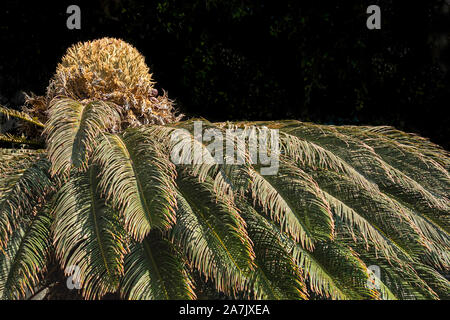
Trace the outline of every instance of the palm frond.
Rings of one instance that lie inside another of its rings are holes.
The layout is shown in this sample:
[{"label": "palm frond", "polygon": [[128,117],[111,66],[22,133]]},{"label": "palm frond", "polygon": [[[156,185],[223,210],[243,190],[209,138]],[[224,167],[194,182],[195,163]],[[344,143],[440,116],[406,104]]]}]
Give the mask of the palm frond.
[{"label": "palm frond", "polygon": [[[448,236],[445,231],[437,229],[428,223],[425,227],[421,220],[403,206],[399,205],[399,203],[382,192],[374,192],[363,189],[358,186],[346,177],[329,172],[316,172],[314,177],[321,188],[357,212],[379,230],[388,238],[405,252],[413,257],[417,257],[439,268],[446,265],[448,260],[448,254],[444,251],[437,249],[433,243],[434,240],[439,240],[444,246],[448,241]],[[432,240],[428,237],[433,234]],[[417,224],[418,220],[422,224]]]},{"label": "palm frond", "polygon": [[55,190],[55,183],[50,177],[49,172],[50,164],[45,158],[41,158],[32,163],[21,173],[16,172],[12,175],[5,175],[4,180],[6,185],[0,193],[0,248],[4,248],[8,240],[9,236],[18,225],[22,217],[35,214],[34,209],[38,204],[43,203],[46,196]]},{"label": "palm frond", "polygon": [[236,208],[228,203],[218,200],[213,191],[213,182],[207,178],[203,183],[198,182],[197,178],[187,175],[178,178],[179,193],[178,198],[177,222],[171,231],[171,237],[184,251],[189,260],[196,269],[207,278],[212,278],[218,290],[233,295],[244,288],[248,274],[254,267],[254,253],[251,240],[248,235],[245,222],[239,214]]},{"label": "palm frond", "polygon": [[0,299],[17,299],[24,298],[27,292],[33,293],[34,289],[42,278],[42,273],[46,270],[47,264],[47,256],[51,246],[50,239],[50,228],[52,221],[49,211],[49,206],[44,206],[38,209],[38,213],[34,216],[22,221],[19,226],[15,229],[11,237],[8,241],[6,249],[0,253]]},{"label": "palm frond", "polygon": [[[379,268],[381,276],[378,280],[379,289],[375,289],[380,293],[383,299],[392,299],[392,298],[409,300],[414,299],[437,299],[438,296],[426,280],[419,275],[415,267],[418,265],[416,260],[401,250],[396,250],[399,259],[393,260],[385,256],[383,252],[379,252],[372,248],[365,247],[361,241],[355,241],[350,234],[351,232],[343,226],[338,230],[338,242],[349,247],[354,251],[358,253],[359,257],[368,265],[375,266]],[[371,284],[376,285],[376,282]]]},{"label": "palm frond", "polygon": [[[386,131],[372,130],[361,127],[342,126],[335,129],[340,132],[362,141],[369,146],[373,148],[374,152],[380,156],[385,162],[390,164],[394,168],[405,173],[405,174],[421,184],[424,188],[439,197],[448,197],[449,192],[450,176],[445,164],[448,159],[449,154],[431,143],[423,139],[413,143],[404,143],[401,139],[397,140],[385,134]],[[427,154],[426,149],[434,146],[433,154]],[[392,132],[392,129],[386,132]]]},{"label": "palm frond", "polygon": [[334,223],[329,206],[315,181],[300,169],[287,162],[282,162],[279,173],[275,176],[263,176],[254,171],[249,172],[251,179],[251,191],[253,199],[260,204],[271,218],[278,222],[283,230],[288,232],[292,236],[294,240],[299,241],[304,248],[312,250],[316,241],[324,240],[333,238]]},{"label": "palm frond", "polygon": [[365,243],[367,247],[372,246],[384,253],[387,258],[398,259],[396,252],[392,247],[393,245],[386,236],[366,219],[353,209],[340,200],[334,197],[330,194],[322,190],[326,199],[330,205],[332,212],[333,212],[336,223],[344,224],[348,227],[353,239],[359,238],[360,241]]},{"label": "palm frond", "polygon": [[154,142],[151,136],[142,131],[129,129],[123,136],[110,134],[103,135],[95,152],[95,161],[100,164],[101,171],[100,186],[107,199],[111,201],[113,207],[119,209],[125,220],[125,227],[137,241],[141,241],[149,232],[153,228],[159,228],[165,230],[171,227],[175,221],[175,186],[174,181],[176,173],[173,164],[169,161],[168,156],[161,151],[159,145]]},{"label": "palm frond", "polygon": [[440,164],[448,171],[450,166],[449,152],[445,150],[441,147],[431,142],[427,139],[411,133],[407,133],[388,126],[360,126],[360,130],[363,131],[373,133],[380,135],[385,139],[389,139],[391,143],[400,144],[402,147],[411,148],[414,150],[419,151],[425,156],[435,161]]},{"label": "palm frond", "polygon": [[[298,164],[298,166],[304,167],[306,166],[313,169],[325,169],[351,177],[358,184],[369,189],[377,189],[376,185],[365,177],[353,167],[337,155],[334,153],[311,141],[298,136],[292,135],[289,130],[288,132],[281,132],[280,137],[283,151],[286,156],[290,158]],[[298,127],[291,127],[290,130],[292,130]]]},{"label": "palm frond", "polygon": [[[31,163],[35,161],[46,152],[43,150],[21,149],[0,149],[0,177],[2,180],[6,178],[11,175],[17,175],[23,172],[23,170],[30,166]],[[1,184],[4,181],[0,181]]]},{"label": "palm frond", "polygon": [[191,278],[186,268],[184,259],[171,242],[163,238],[159,232],[155,230],[150,233],[141,243],[134,242],[131,246],[131,250],[125,261],[125,274],[122,281],[121,290],[122,296],[128,299],[135,300],[164,300],[169,299],[174,300],[183,299],[181,300],[195,299],[194,286]]},{"label": "palm frond", "polygon": [[53,99],[49,109],[49,119],[43,132],[46,136],[48,152],[48,157],[52,164],[52,174],[58,174],[67,173],[72,166],[85,170],[87,165],[88,157],[92,152],[95,146],[96,138],[99,134],[108,129],[113,129],[120,119],[119,115],[116,110],[106,103],[101,101],[90,102],[86,104],[67,98]]},{"label": "palm frond", "polygon": [[362,141],[340,132],[333,127],[329,126],[321,126],[309,124],[305,124],[289,130],[290,134],[310,140],[333,152],[343,159],[363,175],[377,184],[381,191],[389,195],[398,199],[407,205],[418,209],[422,214],[448,232],[450,207],[448,199],[437,196],[427,190],[419,183],[400,170],[395,168],[385,161],[368,145]]},{"label": "palm frond", "polygon": [[87,298],[98,298],[109,292],[115,292],[118,288],[120,279],[124,271],[124,256],[126,252],[126,236],[117,213],[105,204],[104,200],[100,198],[98,190],[98,181],[96,167],[92,167],[85,173],[76,174],[61,188],[56,197],[54,209],[55,221],[53,227],[53,239],[56,254],[61,263],[62,267],[70,273],[75,268],[79,268],[79,282],[81,286],[83,295]]},{"label": "palm frond", "polygon": [[450,292],[449,288],[450,286],[450,282],[442,275],[432,268],[426,265],[419,263],[413,263],[413,267],[417,272],[418,276],[425,281],[430,288],[438,295],[439,299],[446,300],[450,300]]},{"label": "palm frond", "polygon": [[24,137],[20,136],[16,136],[11,134],[0,134],[0,142],[5,142],[10,143],[23,145],[27,145],[40,147],[44,146],[42,142],[38,140],[28,139]]},{"label": "palm frond", "polygon": [[366,265],[351,248],[342,245],[335,241],[333,242],[327,241],[316,245],[316,247],[312,253],[307,252],[297,245],[293,247],[293,254],[300,266],[307,268],[309,276],[314,281],[313,288],[319,291],[324,290],[340,299],[379,299],[379,296],[375,290],[368,288],[367,284],[369,277]]},{"label": "palm frond", "polygon": [[238,202],[241,213],[247,224],[249,235],[254,245],[256,267],[249,278],[248,283],[248,291],[258,299],[307,299],[306,287],[301,270],[295,263],[292,257],[286,249],[280,238],[278,233],[274,230],[264,217],[263,217],[251,206],[242,200]]},{"label": "palm frond", "polygon": [[4,114],[7,118],[14,118],[30,123],[39,127],[44,128],[45,126],[44,124],[40,122],[37,118],[33,118],[25,112],[21,112],[16,110],[6,108],[2,106],[0,106],[0,114]]}]

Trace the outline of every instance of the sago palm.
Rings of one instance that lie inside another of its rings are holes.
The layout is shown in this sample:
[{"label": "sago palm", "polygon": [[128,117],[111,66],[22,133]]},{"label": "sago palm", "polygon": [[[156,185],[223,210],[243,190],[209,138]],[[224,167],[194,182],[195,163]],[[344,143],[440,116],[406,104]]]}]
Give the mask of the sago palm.
[{"label": "sago palm", "polygon": [[[447,279],[450,261],[449,153],[423,138],[388,127],[318,125],[296,121],[214,123],[205,120],[180,122],[166,93],[158,95],[143,58],[135,48],[120,40],[106,38],[73,46],[59,65],[44,97],[28,96],[26,112],[0,108],[2,114],[17,121],[16,135],[3,133],[0,138],[5,147],[0,152],[0,297],[4,299],[26,298],[41,288],[55,264],[69,276],[76,270],[77,286],[85,299],[96,299],[112,292],[125,299],[196,299],[199,286],[206,284],[229,298],[286,299],[328,298],[334,299],[449,299],[450,284]],[[277,133],[277,141],[267,141],[268,156],[277,155],[277,171],[273,174],[262,174],[263,164],[252,160],[251,133],[261,136],[267,127]],[[206,139],[199,138],[194,126],[201,122],[204,129],[214,133],[222,146],[230,146],[243,157],[238,164],[228,161],[204,161],[218,156]],[[235,143],[239,136],[247,137],[244,144]],[[174,153],[181,163],[172,161]]]}]

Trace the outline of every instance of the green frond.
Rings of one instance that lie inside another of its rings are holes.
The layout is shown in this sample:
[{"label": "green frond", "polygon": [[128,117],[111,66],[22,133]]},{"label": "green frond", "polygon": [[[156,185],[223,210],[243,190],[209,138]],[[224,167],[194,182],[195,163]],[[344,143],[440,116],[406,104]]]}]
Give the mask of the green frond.
[{"label": "green frond", "polygon": [[259,215],[253,207],[243,201],[239,201],[239,206],[241,213],[247,224],[249,236],[254,245],[256,267],[249,278],[248,283],[248,289],[250,298],[252,294],[257,299],[268,299],[272,300],[279,299],[307,299],[306,286],[301,271],[295,263],[292,256],[287,252],[286,247],[281,241],[279,235],[270,225],[265,218]]},{"label": "green frond", "polygon": [[442,275],[432,268],[423,264],[419,263],[413,263],[413,267],[417,272],[421,279],[423,279],[427,284],[439,297],[439,299],[446,300],[450,300],[450,282]]},{"label": "green frond", "polygon": [[238,291],[243,289],[248,275],[254,267],[254,253],[251,240],[248,235],[245,222],[239,214],[236,208],[230,204],[216,199],[213,189],[213,182],[208,178],[202,183],[198,182],[198,178],[187,175],[183,175],[177,179],[179,189],[177,217],[177,222],[171,231],[171,237],[184,251],[189,260],[196,269],[207,278],[212,278],[218,291],[233,295]]},{"label": "green frond", "polygon": [[[344,126],[342,127],[335,127],[338,131],[345,134],[360,140],[371,147],[384,161],[396,169],[403,172],[415,181],[419,182],[424,188],[439,197],[443,197],[447,198],[449,193],[450,175],[445,166],[445,161],[448,161],[449,153],[442,150],[438,153],[435,151],[432,156],[426,153],[426,149],[431,143],[423,139],[413,143],[403,144],[401,139],[397,141],[386,135],[381,131],[365,130],[365,128]],[[434,150],[439,150],[437,145]]]},{"label": "green frond", "polygon": [[60,174],[67,173],[73,165],[75,168],[86,170],[88,158],[95,147],[97,136],[108,129],[112,129],[118,124],[120,117],[117,111],[105,102],[97,101],[87,103],[83,103],[67,98],[57,98],[52,101],[49,110],[49,117],[44,132],[47,141],[48,157],[52,164],[52,174]]},{"label": "green frond", "polygon": [[422,214],[448,232],[450,207],[448,199],[437,196],[428,191],[418,182],[414,180],[402,171],[395,168],[385,161],[375,152],[373,148],[366,144],[362,141],[340,132],[335,127],[329,126],[321,126],[309,124],[305,124],[294,129],[290,129],[289,133],[302,138],[307,139],[316,143],[336,154],[352,166],[359,172],[367,178],[375,182],[381,191],[419,210]]},{"label": "green frond", "polygon": [[192,281],[185,266],[185,262],[182,256],[176,249],[171,242],[163,238],[157,230],[153,230],[141,243],[134,242],[131,246],[131,250],[125,260],[125,273],[121,287],[121,293],[124,298],[134,300],[179,300],[195,299],[194,286]]},{"label": "green frond", "polygon": [[98,186],[97,169],[94,165],[85,173],[73,174],[72,178],[57,192],[54,208],[55,221],[53,227],[53,240],[56,254],[65,272],[71,273],[75,268],[79,268],[79,280],[83,296],[87,298],[99,298],[109,292],[115,292],[118,288],[120,279],[124,271],[124,256],[126,252],[126,236],[117,213],[105,204],[104,200],[99,197]]},{"label": "green frond", "polygon": [[13,134],[0,134],[0,142],[5,142],[9,143],[25,145],[36,146],[43,146],[43,143],[37,140],[28,139],[24,137],[12,135]]},{"label": "green frond", "polygon": [[171,227],[175,221],[175,186],[174,181],[176,173],[174,166],[170,161],[167,154],[162,152],[159,145],[146,132],[129,128],[123,135],[104,134],[101,138],[94,157],[95,161],[100,164],[100,188],[114,207],[120,211],[125,221],[125,227],[135,240],[140,241],[147,235],[152,228],[158,228],[165,230]]},{"label": "green frond", "polygon": [[[412,257],[407,253],[396,243],[386,236],[351,208],[334,198],[330,201],[333,211],[341,222],[337,222],[341,230],[345,227],[345,235],[346,239],[345,244],[351,247],[360,254],[361,259],[365,261],[378,266],[382,264],[385,269],[396,270],[388,276],[382,276],[386,283],[380,282],[381,287],[380,289],[383,299],[391,299],[399,297],[403,299],[423,297],[429,294],[432,299],[435,296],[428,284],[419,277],[413,267],[416,263]],[[444,259],[446,255],[444,247],[433,250],[443,253]],[[420,288],[410,285],[410,283],[419,284]],[[342,242],[342,238],[337,240]]]},{"label": "green frond", "polygon": [[[312,169],[325,169],[351,177],[358,184],[369,189],[377,189],[377,187],[374,183],[370,181],[354,168],[337,155],[334,153],[311,141],[295,135],[291,134],[291,131],[285,132],[282,131],[280,136],[283,153],[297,163],[301,168],[306,166]],[[298,127],[291,127],[290,130],[293,130]],[[287,127],[282,129],[287,130]]]},{"label": "green frond", "polygon": [[[309,275],[313,270],[318,271],[311,268],[320,265],[322,269],[318,272],[322,272],[325,270],[328,275],[332,275],[334,282],[347,299],[379,299],[379,296],[375,290],[368,288],[367,283],[369,279],[367,267],[364,263],[352,249],[346,246],[342,245],[335,241],[327,241],[316,245],[316,247],[312,253],[307,253],[309,257],[305,255],[305,251],[301,251],[299,247],[295,245],[293,253],[296,256],[300,266],[304,263],[310,263],[314,260],[314,265],[309,265]],[[315,284],[323,287],[322,278],[318,277]]]},{"label": "green frond", "polygon": [[403,147],[408,147],[416,150],[421,152],[424,156],[428,157],[433,160],[440,164],[448,171],[450,167],[450,153],[439,146],[431,142],[427,139],[411,133],[407,133],[388,126],[361,126],[360,130],[367,132],[374,133],[383,136],[383,138],[388,139],[392,142],[398,145],[399,144]]},{"label": "green frond", "polygon": [[39,127],[44,128],[45,126],[44,124],[40,122],[37,118],[33,118],[25,112],[21,112],[16,110],[6,108],[2,106],[0,106],[0,114],[4,114],[7,118],[14,118],[30,123]]},{"label": "green frond", "polygon": [[252,180],[248,173],[252,171],[252,169],[250,166],[229,166],[222,166],[215,172],[209,173],[214,180],[214,190],[217,197],[223,201],[228,202],[235,203],[235,198],[240,197],[244,197],[250,189]]},{"label": "green frond", "polygon": [[[189,167],[193,174],[198,176],[201,181],[212,171],[218,167],[214,160],[213,150],[210,149],[203,140],[203,136],[198,136],[202,132],[196,132],[194,126],[196,119],[193,119],[182,123],[172,125],[173,131],[169,131],[165,134],[171,134],[165,139],[169,138],[168,143],[170,147],[171,157],[173,160],[174,156],[178,159],[178,167]],[[202,124],[202,128],[205,130],[219,130],[210,123],[205,120]],[[225,140],[222,136],[218,136],[218,140],[213,142],[225,146],[228,137],[225,134]]]},{"label": "green frond", "polygon": [[[374,192],[360,188],[352,181],[346,177],[329,172],[323,171],[317,171],[313,176],[321,188],[351,208],[368,221],[393,243],[402,250],[413,257],[417,257],[434,265],[439,268],[447,263],[446,253],[443,254],[440,250],[433,249],[432,240],[429,239],[431,225],[427,225],[427,229],[424,228],[423,224],[417,224],[418,218],[393,199],[381,192]],[[448,239],[448,235],[434,228],[434,232],[439,235],[439,239]]]},{"label": "green frond", "polygon": [[342,224],[346,225],[353,239],[357,239],[362,242],[368,247],[373,246],[378,250],[384,253],[387,258],[398,259],[395,249],[391,246],[395,246],[395,243],[393,243],[379,230],[366,219],[353,209],[340,200],[334,197],[330,194],[324,191],[323,192],[329,204],[334,215],[334,218],[337,224]]},{"label": "green frond", "polygon": [[[383,300],[399,300],[398,298],[384,282],[380,279],[378,281],[379,287],[378,291],[380,292],[380,299]],[[375,276],[374,277],[375,279],[379,279]]]},{"label": "green frond", "polygon": [[42,273],[46,270],[48,253],[50,246],[50,227],[52,222],[52,218],[49,214],[49,207],[45,206],[39,209],[35,217],[31,217],[21,222],[14,231],[6,246],[5,252],[0,252],[0,299],[19,299],[24,298],[27,292],[33,292],[42,277]]},{"label": "green frond", "polygon": [[[289,228],[294,237],[311,249],[313,245],[312,236],[318,239],[332,238],[333,230],[333,221],[327,204],[314,181],[304,173],[286,160],[281,165],[281,173],[274,177],[269,175],[265,176],[259,174],[259,165],[245,166],[248,172],[235,168],[240,166],[227,164],[226,156],[224,163],[219,165],[210,163],[196,165],[194,160],[192,172],[202,180],[208,174],[215,178],[214,187],[220,198],[227,194],[231,197],[233,196],[229,181],[233,181],[234,192],[238,188],[242,193],[246,188],[251,188],[255,201],[259,201],[271,216],[285,226]],[[235,151],[243,156],[244,160],[248,163],[251,157],[249,153],[252,147],[250,137],[253,130],[259,130],[253,126],[244,126],[240,132],[236,131],[237,127],[229,124],[223,125],[213,125],[207,122],[202,125],[204,129],[220,130],[219,141],[214,141],[224,146],[235,144]],[[199,145],[199,150],[203,150],[203,161],[206,156],[214,157],[209,147],[204,145],[202,140],[197,141],[193,127],[194,121],[190,120],[176,126],[186,129],[186,139],[182,140],[189,144],[196,140]],[[344,164],[331,156],[333,165],[342,169]],[[232,143],[236,137],[240,137],[245,142],[241,145]],[[304,213],[307,206],[314,208],[309,212],[318,213],[313,216]],[[178,145],[182,151],[192,151],[179,141]],[[312,230],[312,234],[308,235],[308,227]],[[300,203],[297,198],[306,199]],[[186,152],[186,157],[190,157],[190,152]],[[286,203],[289,197],[291,198],[291,203]],[[296,179],[290,178],[296,175]]]},{"label": "green frond", "polygon": [[304,272],[309,284],[311,291],[321,296],[337,300],[343,300],[351,298],[346,294],[344,289],[340,287],[338,278],[330,273],[320,262],[315,259],[313,254],[309,251],[304,249],[293,241],[290,243],[292,247],[291,252],[297,264]]},{"label": "green frond", "polygon": [[[234,132],[232,126],[225,128],[221,127],[202,119],[192,119],[187,121],[171,124],[165,127],[157,126],[145,127],[145,131],[160,142],[170,154],[172,161],[175,157],[178,168],[189,168],[193,174],[197,176],[202,180],[216,172],[221,168],[236,167],[230,163],[234,163],[244,160],[248,162],[250,156],[247,149],[249,131]],[[226,146],[233,147],[236,153],[242,155],[242,159],[235,159],[233,155],[228,155],[222,147]],[[198,121],[202,121],[201,126],[205,137],[201,136],[202,132],[197,132],[194,125]],[[247,141],[245,144],[236,143],[238,137],[241,138],[246,137]],[[219,146],[219,154],[216,154],[216,146]]]},{"label": "green frond", "polygon": [[39,204],[43,202],[46,196],[55,190],[55,183],[51,179],[49,173],[50,164],[45,158],[41,158],[32,163],[25,169],[21,169],[21,172],[15,172],[11,175],[5,175],[2,179],[0,194],[0,249],[5,247],[9,237],[13,231],[18,225],[23,217],[28,217],[35,214],[34,208]]},{"label": "green frond", "polygon": [[279,239],[286,249],[291,255],[297,265],[304,274],[305,280],[311,291],[320,297],[340,300],[370,298],[378,298],[377,292],[368,289],[365,282],[368,279],[367,268],[354,252],[348,248],[334,244],[334,241],[320,242],[316,244],[316,248],[312,251],[307,250],[294,240],[287,234],[282,232],[279,226],[266,219],[266,224]]},{"label": "green frond", "polygon": [[[400,250],[396,250],[399,259],[393,260],[386,257],[383,252],[379,252],[372,248],[368,248],[360,241],[356,241],[350,236],[350,232],[345,230],[345,228],[340,228],[339,232],[338,241],[343,244],[352,248],[368,266],[375,266],[379,269],[381,277],[378,278],[380,287],[376,289],[381,295],[382,299],[404,299],[408,300],[415,299],[435,299],[439,297],[429,285],[426,280],[419,276],[416,269],[417,262],[407,254]],[[371,284],[376,286],[376,282]]]},{"label": "green frond", "polygon": [[334,224],[329,206],[315,181],[304,172],[287,161],[283,161],[280,166],[278,174],[273,176],[263,176],[254,171],[249,172],[251,179],[251,193],[254,200],[260,204],[271,218],[279,223],[283,231],[287,232],[306,249],[312,250],[316,241],[334,238],[333,237]]},{"label": "green frond", "polygon": [[18,149],[0,149],[0,177],[2,180],[0,180],[0,184],[3,184],[3,180],[7,178],[12,175],[17,175],[23,172],[31,163],[35,161],[44,154],[44,150]]}]

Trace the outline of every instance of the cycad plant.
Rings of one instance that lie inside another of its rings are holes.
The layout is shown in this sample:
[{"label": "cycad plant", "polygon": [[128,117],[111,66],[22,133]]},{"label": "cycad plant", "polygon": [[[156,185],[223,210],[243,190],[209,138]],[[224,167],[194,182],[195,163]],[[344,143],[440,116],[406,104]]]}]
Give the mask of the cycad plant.
[{"label": "cycad plant", "polygon": [[[17,120],[16,134],[0,134],[4,148],[0,149],[0,295],[2,299],[26,298],[45,287],[55,266],[71,278],[85,299],[98,299],[111,292],[125,299],[197,299],[200,287],[208,287],[228,298],[264,299],[449,299],[450,231],[449,172],[449,153],[423,138],[388,127],[318,125],[296,121],[213,123],[200,119],[203,127],[223,138],[219,145],[239,151],[243,161],[203,161],[219,155],[197,134],[194,120],[180,122],[166,93],[159,96],[143,57],[130,45],[120,40],[106,38],[73,46],[62,59],[44,97],[29,96],[24,112],[1,108],[1,114]],[[278,134],[276,144],[267,142],[269,156],[277,156],[277,171],[273,174],[262,174],[263,166],[252,158],[251,132],[262,134],[267,127]],[[238,134],[247,137],[244,144],[235,144]],[[174,153],[181,161],[174,164]],[[173,139],[175,133],[184,138]]]}]

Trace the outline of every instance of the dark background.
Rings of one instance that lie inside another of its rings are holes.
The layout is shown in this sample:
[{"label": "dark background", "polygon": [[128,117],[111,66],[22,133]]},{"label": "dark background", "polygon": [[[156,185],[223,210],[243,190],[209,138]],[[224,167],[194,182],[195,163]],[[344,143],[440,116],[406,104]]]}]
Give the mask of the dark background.
[{"label": "dark background", "polygon": [[[201,116],[213,121],[238,120],[296,119],[327,124],[356,124],[389,125],[427,137],[449,150],[449,117],[446,112],[450,104],[450,38],[450,9],[445,0],[430,0],[417,2],[392,0],[350,1],[228,1],[98,1],[2,1],[0,7],[0,104],[19,109],[23,102],[22,91],[42,95],[58,63],[68,46],[76,42],[108,36],[121,38],[138,48],[145,57],[159,89],[164,88],[188,117]],[[66,25],[66,7],[75,3],[81,7],[81,30],[67,30]],[[366,9],[371,3],[381,6],[381,30],[367,30],[366,25]]]}]

